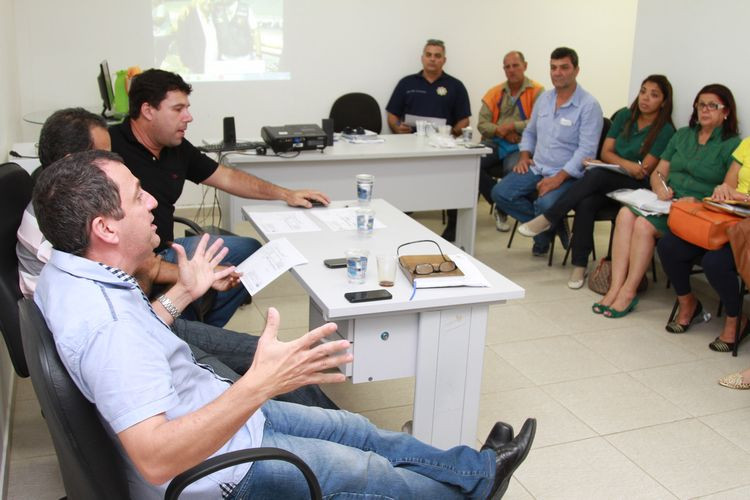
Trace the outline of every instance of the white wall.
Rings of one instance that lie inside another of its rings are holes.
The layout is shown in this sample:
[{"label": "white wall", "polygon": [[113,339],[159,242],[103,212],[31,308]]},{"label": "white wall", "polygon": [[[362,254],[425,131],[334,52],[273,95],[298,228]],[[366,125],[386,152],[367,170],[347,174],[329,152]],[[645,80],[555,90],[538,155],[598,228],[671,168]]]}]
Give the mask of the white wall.
[{"label": "white wall", "polygon": [[[549,87],[548,68],[549,54],[556,46],[569,45],[579,52],[581,68],[580,82],[600,100],[606,115],[626,104],[637,1],[599,2],[591,0],[530,0],[523,2],[506,0],[422,1],[384,0],[285,0],[285,56],[292,71],[291,81],[212,83],[197,83],[191,101],[196,119],[187,133],[190,140],[220,136],[222,116],[236,116],[238,137],[258,137],[261,126],[316,122],[328,115],[333,99],[348,91],[363,91],[374,95],[383,109],[398,78],[420,69],[419,57],[426,38],[441,38],[447,43],[447,71],[462,80],[470,93],[475,125],[482,94],[504,78],[500,66],[502,55],[513,48],[523,50],[529,62],[529,75]],[[73,105],[96,106],[99,100],[95,79],[99,61],[107,57],[112,71],[132,65],[152,66],[150,1],[84,0],[62,2],[49,0],[16,0],[16,26],[34,26],[18,32],[22,113]],[[38,126],[24,125],[26,140],[36,140]]]},{"label": "white wall", "polygon": [[750,4],[745,0],[723,0],[719,2],[707,0],[640,0],[638,4],[630,86],[630,95],[635,95],[643,78],[652,73],[661,73],[667,76],[673,85],[675,97],[675,109],[673,119],[677,127],[686,126],[692,111],[691,106],[697,92],[704,86],[711,83],[722,83],[731,89],[737,103],[741,135],[750,133],[750,68],[747,64],[748,47],[744,40],[750,13]]},{"label": "white wall", "polygon": [[[4,162],[5,153],[20,136],[20,115],[16,53],[15,30],[13,22],[13,0],[0,0],[0,69],[0,135],[0,153]],[[12,408],[11,407],[15,376],[4,342],[0,346],[0,497],[4,498],[7,485],[8,454]]]}]

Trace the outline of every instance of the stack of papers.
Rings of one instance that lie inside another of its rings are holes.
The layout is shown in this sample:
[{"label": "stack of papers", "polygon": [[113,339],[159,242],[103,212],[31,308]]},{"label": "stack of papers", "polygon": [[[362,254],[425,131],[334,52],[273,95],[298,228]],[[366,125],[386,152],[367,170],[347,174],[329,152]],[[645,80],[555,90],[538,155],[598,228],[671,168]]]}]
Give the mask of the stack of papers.
[{"label": "stack of papers", "polygon": [[628,171],[622,167],[616,164],[611,164],[602,162],[598,160],[589,160],[582,163],[589,168],[600,168],[618,173],[623,175],[630,176]]},{"label": "stack of papers", "polygon": [[639,189],[635,190],[629,189],[620,189],[606,194],[619,202],[637,209],[643,216],[668,214],[671,207],[671,201],[659,200],[657,196],[654,192],[647,189]]},{"label": "stack of papers", "polygon": [[704,198],[703,203],[709,207],[728,213],[734,214],[743,217],[750,217],[750,205],[742,202],[736,202],[732,200],[720,201],[715,201],[710,198]]}]

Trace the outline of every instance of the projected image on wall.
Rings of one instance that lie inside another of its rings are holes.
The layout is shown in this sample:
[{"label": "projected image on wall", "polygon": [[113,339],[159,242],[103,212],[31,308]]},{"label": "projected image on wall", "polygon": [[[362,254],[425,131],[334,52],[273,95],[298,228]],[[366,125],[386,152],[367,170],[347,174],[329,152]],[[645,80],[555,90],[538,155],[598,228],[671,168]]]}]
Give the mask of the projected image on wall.
[{"label": "projected image on wall", "polygon": [[290,73],[283,71],[283,0],[152,0],[152,11],[155,63],[155,67],[179,73],[188,81],[224,81],[290,79]]}]

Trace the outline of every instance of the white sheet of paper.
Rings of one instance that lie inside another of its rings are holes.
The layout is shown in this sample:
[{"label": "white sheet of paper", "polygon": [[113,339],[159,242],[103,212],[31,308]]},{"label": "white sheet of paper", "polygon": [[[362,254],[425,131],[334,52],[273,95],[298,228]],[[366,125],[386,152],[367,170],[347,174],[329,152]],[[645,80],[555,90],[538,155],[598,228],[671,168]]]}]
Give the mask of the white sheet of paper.
[{"label": "white sheet of paper", "polygon": [[251,212],[249,215],[261,229],[265,234],[277,234],[303,232],[321,231],[320,227],[303,211],[281,211],[277,212]]},{"label": "white sheet of paper", "polygon": [[[314,216],[327,226],[333,231],[357,230],[356,212],[358,207],[347,207],[345,208],[335,208],[315,209],[311,211]],[[376,215],[373,225],[373,229],[381,229],[386,227],[382,222],[378,220]]]},{"label": "white sheet of paper", "polygon": [[416,127],[416,121],[421,120],[426,121],[431,123],[437,127],[448,124],[445,118],[422,116],[418,115],[406,114],[402,123],[412,127]]},{"label": "white sheet of paper", "polygon": [[240,279],[251,295],[254,295],[287,270],[297,265],[308,263],[307,259],[285,238],[279,238],[264,245],[239,265],[236,270],[243,273]]}]

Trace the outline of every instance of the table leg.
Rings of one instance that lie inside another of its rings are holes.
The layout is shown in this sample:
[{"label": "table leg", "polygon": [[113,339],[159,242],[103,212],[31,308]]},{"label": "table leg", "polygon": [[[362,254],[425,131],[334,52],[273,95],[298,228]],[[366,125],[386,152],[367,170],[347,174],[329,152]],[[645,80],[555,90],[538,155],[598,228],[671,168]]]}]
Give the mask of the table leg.
[{"label": "table leg", "polygon": [[474,246],[476,227],[477,208],[475,203],[474,207],[461,209],[458,210],[456,230],[456,238],[455,245],[462,249],[468,254],[473,255],[474,253]]},{"label": "table leg", "polygon": [[419,324],[413,426],[414,436],[439,448],[447,448],[461,444],[475,446],[477,439],[477,426],[488,305],[475,305],[420,313]]}]

